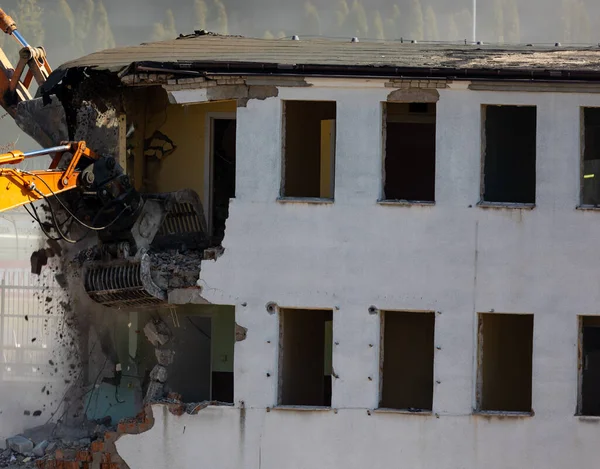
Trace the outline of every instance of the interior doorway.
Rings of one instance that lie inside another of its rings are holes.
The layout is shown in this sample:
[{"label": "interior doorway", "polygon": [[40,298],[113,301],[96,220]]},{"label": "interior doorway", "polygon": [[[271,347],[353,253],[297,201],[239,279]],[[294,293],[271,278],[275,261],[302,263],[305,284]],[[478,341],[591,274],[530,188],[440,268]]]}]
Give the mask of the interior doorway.
[{"label": "interior doorway", "polygon": [[230,199],[235,198],[236,180],[236,126],[235,113],[213,113],[208,115],[209,123],[209,134],[210,148],[209,169],[208,173],[209,179],[207,199],[208,203],[207,218],[208,226],[214,246],[220,244],[225,236],[225,226],[229,213],[229,205]]}]

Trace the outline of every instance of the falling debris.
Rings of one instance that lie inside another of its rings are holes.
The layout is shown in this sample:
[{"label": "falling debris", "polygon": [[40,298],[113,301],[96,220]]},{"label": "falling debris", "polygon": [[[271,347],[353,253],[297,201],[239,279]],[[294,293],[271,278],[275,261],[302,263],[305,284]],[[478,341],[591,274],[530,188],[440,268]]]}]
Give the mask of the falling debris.
[{"label": "falling debris", "polygon": [[171,350],[166,350],[155,348],[155,353],[158,364],[164,367],[168,367],[173,363],[175,356],[175,352]]},{"label": "falling debris", "polygon": [[170,251],[150,252],[151,264],[153,268],[152,276],[157,285],[166,290],[181,288],[187,288],[195,286],[198,280],[203,256],[203,252],[190,250],[183,252],[171,250]]},{"label": "falling debris", "polygon": [[157,319],[152,321],[148,322],[144,328],[144,332],[147,338],[151,344],[155,347],[163,346],[168,343],[171,338],[170,330],[166,323],[159,319]]},{"label": "falling debris", "polygon": [[149,341],[156,349],[155,353],[158,363],[153,369],[150,374],[150,380],[144,401],[147,403],[155,401],[163,397],[168,376],[167,366],[172,363],[174,355],[172,351],[159,348],[166,345],[172,338],[171,332],[167,324],[160,319],[154,319],[146,324],[144,328],[144,333]]}]

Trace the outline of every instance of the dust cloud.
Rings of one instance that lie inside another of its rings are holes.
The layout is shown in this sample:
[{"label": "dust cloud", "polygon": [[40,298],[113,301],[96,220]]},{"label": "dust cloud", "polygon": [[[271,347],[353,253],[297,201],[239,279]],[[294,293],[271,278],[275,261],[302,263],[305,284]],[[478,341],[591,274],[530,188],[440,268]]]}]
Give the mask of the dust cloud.
[{"label": "dust cloud", "polygon": [[79,365],[76,340],[69,326],[70,316],[64,312],[68,309],[69,298],[55,278],[59,268],[55,259],[50,259],[41,276],[30,274],[30,254],[45,244],[45,239],[39,228],[22,209],[0,214],[0,441],[31,427],[41,425],[52,419],[64,418],[66,390],[71,383],[77,380]]}]

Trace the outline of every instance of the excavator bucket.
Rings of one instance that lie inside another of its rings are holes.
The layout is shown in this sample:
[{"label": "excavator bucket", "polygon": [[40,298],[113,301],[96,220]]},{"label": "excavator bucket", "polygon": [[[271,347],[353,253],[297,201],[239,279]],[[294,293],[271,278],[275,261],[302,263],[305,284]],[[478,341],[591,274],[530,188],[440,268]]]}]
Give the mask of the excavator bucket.
[{"label": "excavator bucket", "polygon": [[107,307],[136,309],[159,306],[167,302],[168,291],[173,288],[187,288],[195,286],[199,273],[203,252],[209,245],[205,219],[201,203],[196,193],[188,190],[158,195],[145,195],[141,214],[128,232],[103,232],[100,248],[96,252],[95,257],[83,263],[84,290],[92,300]]}]

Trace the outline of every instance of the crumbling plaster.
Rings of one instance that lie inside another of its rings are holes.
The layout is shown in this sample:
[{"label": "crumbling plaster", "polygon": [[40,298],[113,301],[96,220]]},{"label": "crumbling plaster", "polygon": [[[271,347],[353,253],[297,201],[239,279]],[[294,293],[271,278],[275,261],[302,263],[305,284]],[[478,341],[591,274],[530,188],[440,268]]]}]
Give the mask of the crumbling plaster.
[{"label": "crumbling plaster", "polygon": [[[382,105],[391,89],[310,88],[279,88],[279,97],[251,101],[237,111],[237,198],[231,202],[223,255],[217,262],[203,262],[200,282],[204,297],[212,303],[236,305],[236,322],[248,330],[247,339],[235,345],[235,408],[206,408],[196,416],[174,417],[162,407],[154,407],[156,423],[150,431],[137,436],[125,436],[117,442],[118,449],[132,469],[148,467],[278,468],[392,466],[454,468],[585,467],[597,460],[598,421],[575,418],[577,379],[577,314],[600,314],[596,272],[600,259],[594,235],[600,228],[598,213],[577,210],[579,190],[579,106],[600,106],[600,96],[579,94],[477,92],[465,90],[439,89],[437,126],[436,206],[389,206],[376,203],[381,194]],[[533,417],[474,417],[476,312],[534,312]],[[432,415],[411,415],[368,411],[378,405],[379,359],[379,316],[368,312],[370,304],[380,309],[433,310],[436,314],[435,390]],[[481,108],[483,104],[524,104],[538,106],[537,207],[533,210],[480,208]],[[265,305],[271,301],[286,307],[321,307],[334,308],[333,390],[333,410],[272,410],[277,403],[278,314],[268,314]],[[332,204],[278,203],[281,171],[281,108],[283,99],[337,100],[336,203]]]}]

